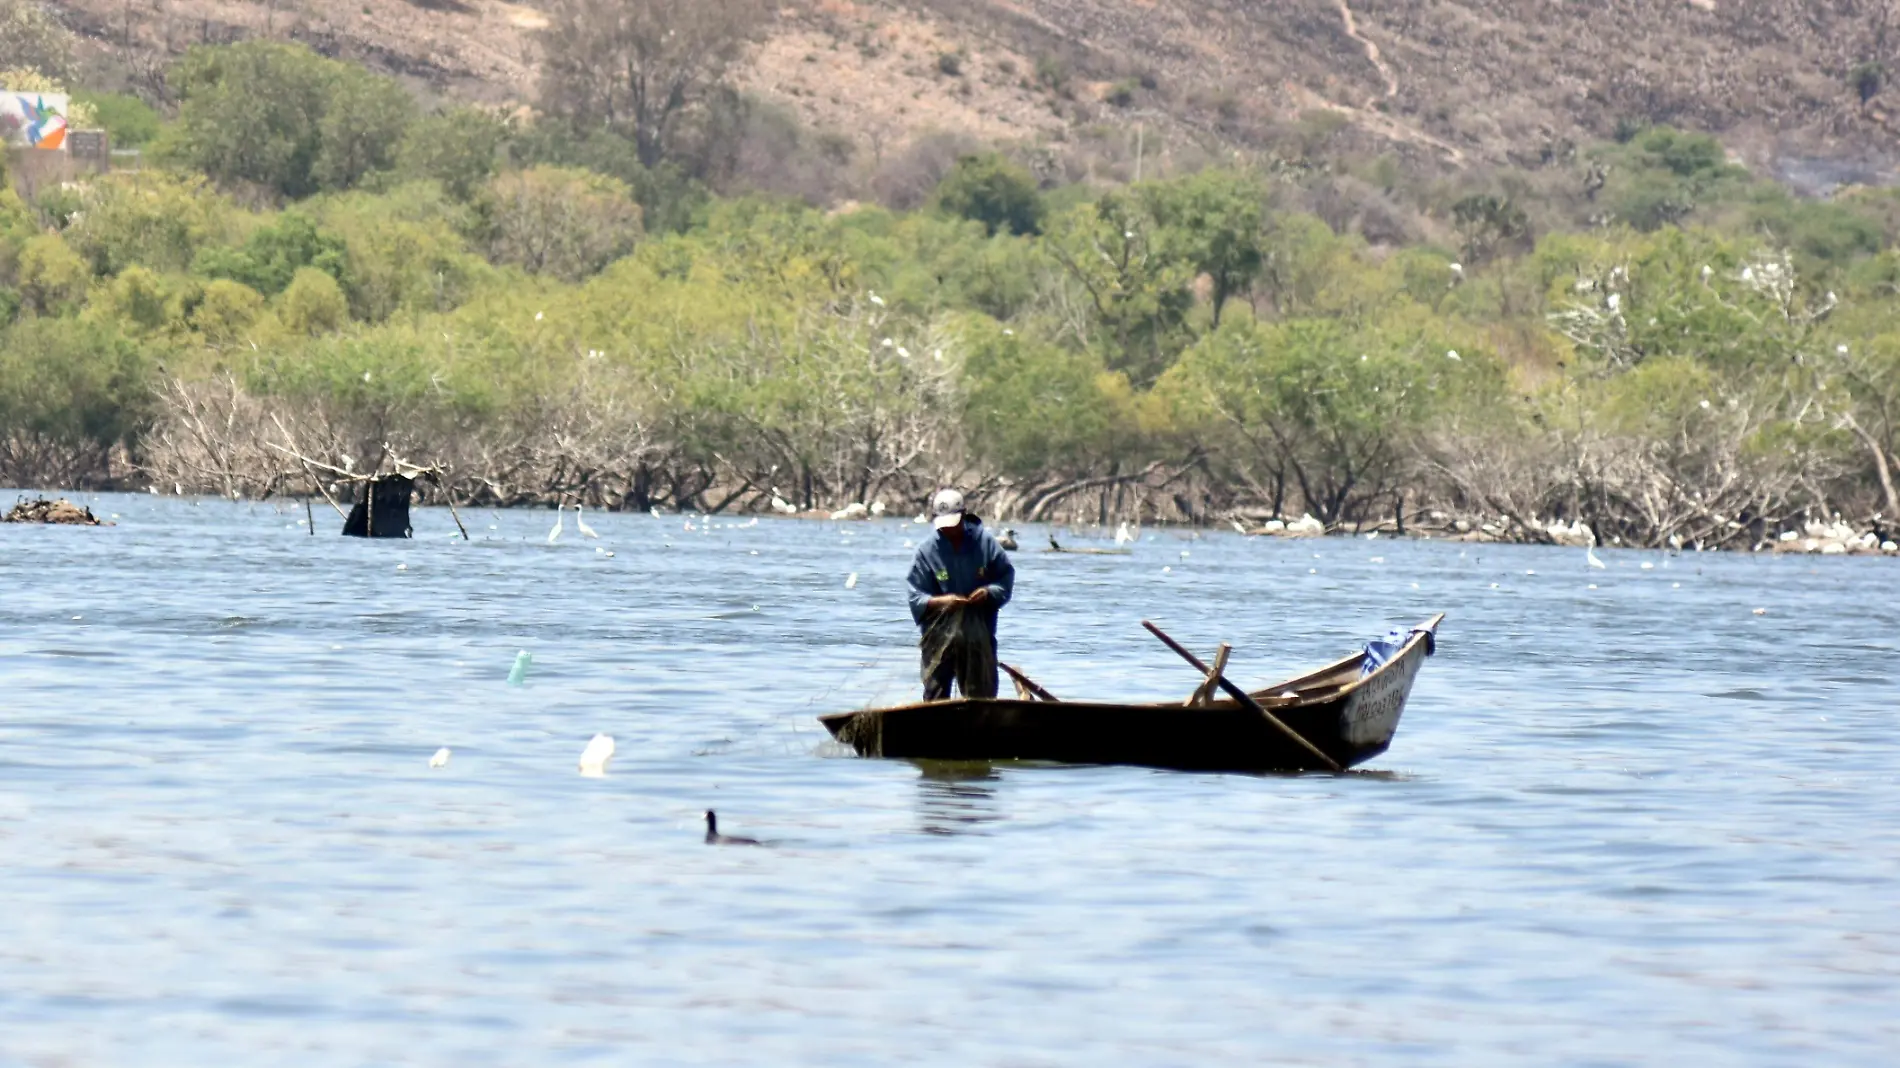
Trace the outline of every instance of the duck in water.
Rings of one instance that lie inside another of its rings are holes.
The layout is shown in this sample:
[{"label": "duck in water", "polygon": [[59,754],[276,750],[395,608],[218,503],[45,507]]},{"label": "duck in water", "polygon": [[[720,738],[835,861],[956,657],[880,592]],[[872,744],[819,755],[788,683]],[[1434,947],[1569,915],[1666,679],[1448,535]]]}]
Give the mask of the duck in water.
[{"label": "duck in water", "polygon": [[998,540],[1000,545],[1005,551],[1016,551],[1019,547],[1015,536],[1017,532],[1012,528],[1005,528],[1002,538]]},{"label": "duck in water", "polygon": [[749,837],[724,835],[718,831],[715,811],[708,809],[704,815],[706,826],[705,843],[711,845],[733,845],[762,846],[762,842]]}]

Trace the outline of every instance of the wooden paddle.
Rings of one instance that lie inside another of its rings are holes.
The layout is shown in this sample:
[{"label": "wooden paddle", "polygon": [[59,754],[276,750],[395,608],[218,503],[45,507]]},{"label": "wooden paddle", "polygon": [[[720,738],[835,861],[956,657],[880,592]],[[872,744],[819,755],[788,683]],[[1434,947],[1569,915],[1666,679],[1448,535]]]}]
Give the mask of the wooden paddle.
[{"label": "wooden paddle", "polygon": [[1342,766],[1276,716],[1266,710],[1249,694],[1234,684],[1222,674],[1217,673],[1150,621],[1144,620],[1142,625],[1160,640],[1205,676],[1212,676],[1221,689],[1245,708],[1263,717],[1267,722],[1321,761],[1327,767],[1335,773],[1344,772]]}]

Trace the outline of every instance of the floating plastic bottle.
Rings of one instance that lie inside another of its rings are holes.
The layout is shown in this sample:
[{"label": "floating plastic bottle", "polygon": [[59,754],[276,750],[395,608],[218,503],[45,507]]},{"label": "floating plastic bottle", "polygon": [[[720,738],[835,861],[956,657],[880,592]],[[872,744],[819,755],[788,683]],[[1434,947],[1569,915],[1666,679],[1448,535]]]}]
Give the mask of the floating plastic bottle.
[{"label": "floating plastic bottle", "polygon": [[524,650],[518,652],[508,676],[507,681],[509,685],[519,686],[524,684],[532,661],[531,653]]}]

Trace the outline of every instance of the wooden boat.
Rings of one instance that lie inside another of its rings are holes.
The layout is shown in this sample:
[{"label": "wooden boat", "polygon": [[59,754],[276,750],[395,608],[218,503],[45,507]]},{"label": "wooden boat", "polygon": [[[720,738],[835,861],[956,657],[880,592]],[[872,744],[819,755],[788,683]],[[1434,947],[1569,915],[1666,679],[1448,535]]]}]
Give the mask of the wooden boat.
[{"label": "wooden boat", "polygon": [[[1137,704],[1059,700],[1010,668],[1019,690],[1016,698],[943,700],[819,716],[833,736],[868,757],[974,760],[1022,759],[1080,764],[1125,764],[1202,771],[1297,771],[1351,768],[1386,751],[1393,738],[1419,668],[1432,652],[1442,613],[1413,628],[1399,652],[1370,674],[1361,674],[1363,654],[1350,655],[1317,670],[1250,693],[1260,712],[1232,699],[1206,699],[1226,656],[1224,652],[1190,702]],[[1304,744],[1282,732],[1280,724],[1299,735]]]}]

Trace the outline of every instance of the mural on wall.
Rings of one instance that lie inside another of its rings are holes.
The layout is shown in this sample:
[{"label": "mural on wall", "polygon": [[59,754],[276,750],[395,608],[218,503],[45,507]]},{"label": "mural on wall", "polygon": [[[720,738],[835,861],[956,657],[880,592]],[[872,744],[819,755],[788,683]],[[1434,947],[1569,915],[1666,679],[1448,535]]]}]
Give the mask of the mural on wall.
[{"label": "mural on wall", "polygon": [[63,151],[66,147],[68,99],[65,95],[34,92],[16,92],[0,90],[0,140],[9,146],[45,150]]}]

